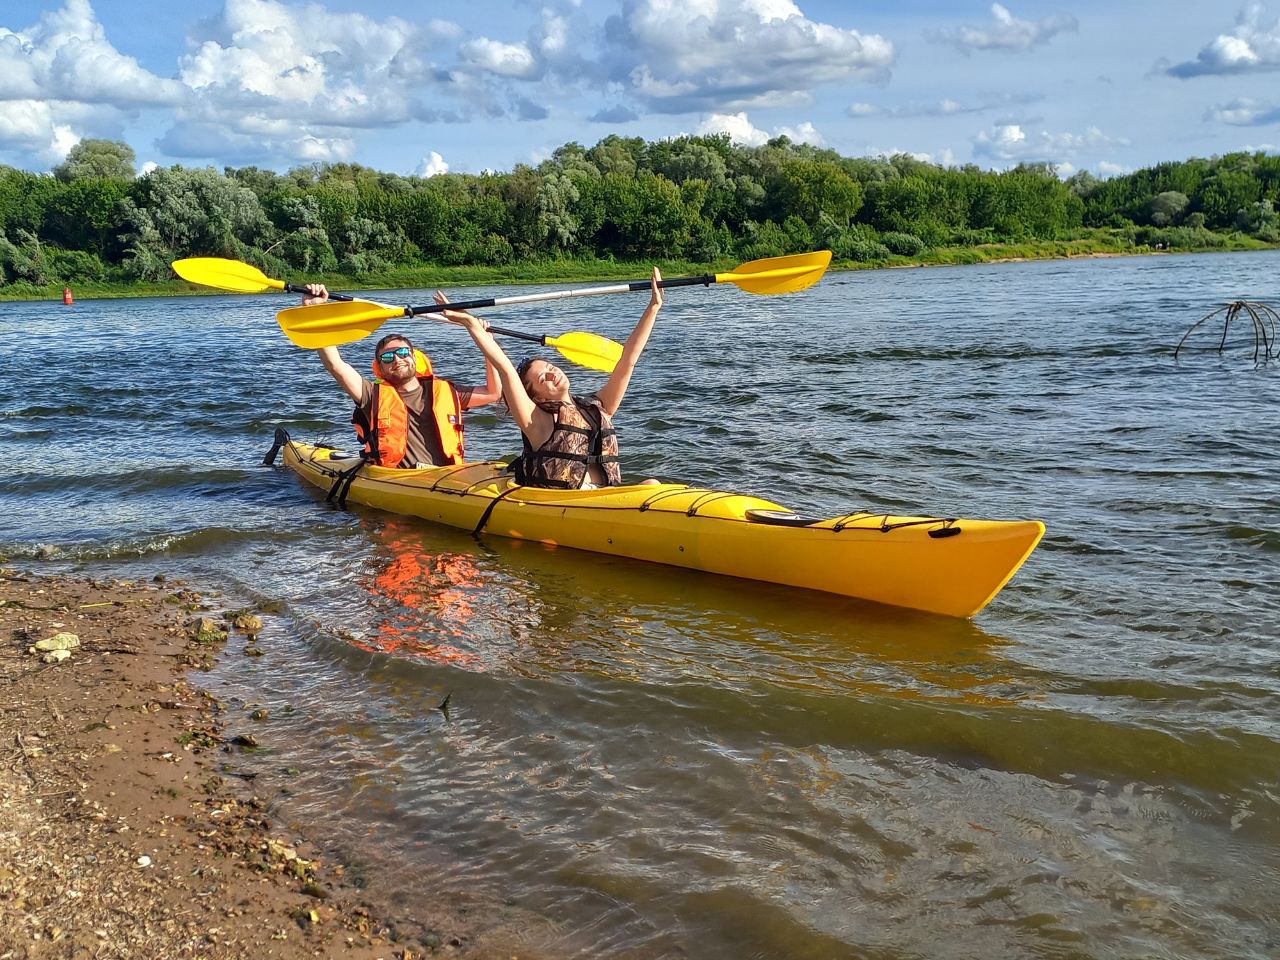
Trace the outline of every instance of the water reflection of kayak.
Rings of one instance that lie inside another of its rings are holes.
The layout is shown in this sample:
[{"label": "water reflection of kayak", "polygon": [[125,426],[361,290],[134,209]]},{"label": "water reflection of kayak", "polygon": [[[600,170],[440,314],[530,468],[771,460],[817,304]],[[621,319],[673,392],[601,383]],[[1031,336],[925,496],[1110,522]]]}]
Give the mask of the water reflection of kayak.
[{"label": "water reflection of kayak", "polygon": [[821,591],[951,616],[970,617],[987,605],[1026,560],[1045,532],[1042,522],[892,516],[859,512],[829,519],[807,517],[760,498],[675,484],[665,484],[568,491],[519,486],[496,461],[408,470],[359,465],[359,460],[332,450],[289,441],[283,446],[284,464],[308,482],[343,500],[464,529]]}]

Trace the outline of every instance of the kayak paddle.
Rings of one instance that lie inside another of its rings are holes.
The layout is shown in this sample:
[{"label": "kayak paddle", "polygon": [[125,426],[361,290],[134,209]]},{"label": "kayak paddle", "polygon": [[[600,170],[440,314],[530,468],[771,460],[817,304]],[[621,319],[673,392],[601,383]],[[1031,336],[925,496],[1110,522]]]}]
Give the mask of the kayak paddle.
[{"label": "kayak paddle", "polygon": [[[314,332],[308,328],[314,315],[308,313],[292,327],[280,321],[285,332],[294,343],[308,349],[345,344],[362,338],[375,331],[386,318],[408,315],[405,308],[393,307],[330,292],[327,299],[352,309],[352,321],[336,331],[331,323]],[[243,293],[258,293],[275,290],[306,295],[306,288],[268,277],[259,269],[243,262],[220,258],[188,258],[172,262],[172,267],[179,276],[192,283]],[[491,333],[538,343],[556,349],[569,361],[591,369],[612,372],[621,356],[622,346],[615,341],[588,332],[574,332],[555,337],[532,334],[490,326]],[[361,319],[366,311],[373,311],[383,318],[370,325]],[[283,311],[279,317],[289,313],[314,310],[320,304]],[[437,319],[444,319],[436,306],[430,309]],[[426,308],[411,315],[421,314]]]},{"label": "kayak paddle", "polygon": [[[276,316],[285,333],[298,345],[311,348],[349,343],[371,334],[387,320],[440,312],[441,305],[393,307],[359,301],[321,304],[285,309]],[[825,272],[832,256],[830,250],[763,259],[742,264],[729,272],[663,280],[657,284],[662,288],[731,283],[750,293],[768,295],[800,291],[818,282]],[[447,304],[447,310],[468,310],[544,301],[649,290],[652,280],[639,280],[615,285],[472,300]],[[536,340],[560,349],[550,338],[539,338],[491,327],[490,332]]]},{"label": "kayak paddle", "polygon": [[[243,262],[228,259],[203,257],[175,260],[170,266],[183,279],[196,284],[242,293],[261,293],[270,290],[276,290],[307,295],[306,288],[268,277],[259,269]],[[352,302],[354,298],[339,294],[329,293],[329,300]]]}]

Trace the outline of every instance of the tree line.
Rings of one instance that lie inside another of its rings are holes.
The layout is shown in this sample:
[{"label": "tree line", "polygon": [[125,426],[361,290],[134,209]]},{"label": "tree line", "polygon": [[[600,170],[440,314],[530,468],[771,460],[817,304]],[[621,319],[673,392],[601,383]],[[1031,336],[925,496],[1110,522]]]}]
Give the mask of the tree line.
[{"label": "tree line", "polygon": [[1101,181],[1084,171],[1063,181],[1051,165],[1025,164],[1006,171],[937,166],[905,155],[858,159],[779,137],[759,147],[733,145],[726,136],[684,137],[653,142],[610,135],[590,148],[568,142],[541,164],[499,173],[402,176],[348,163],[306,165],[282,174],[259,168],[159,168],[135,177],[135,154],[125,142],[84,140],[48,175],[0,166],[0,285],[171,279],[170,261],[190,255],[220,256],[249,261],[274,274],[372,276],[390,268],[435,265],[498,265],[569,258],[713,263],[829,248],[842,261],[885,262],[937,248],[1069,239],[1103,233],[1138,246],[1196,249],[1225,245],[1232,236],[1280,243],[1280,157],[1254,152],[1172,162]]}]

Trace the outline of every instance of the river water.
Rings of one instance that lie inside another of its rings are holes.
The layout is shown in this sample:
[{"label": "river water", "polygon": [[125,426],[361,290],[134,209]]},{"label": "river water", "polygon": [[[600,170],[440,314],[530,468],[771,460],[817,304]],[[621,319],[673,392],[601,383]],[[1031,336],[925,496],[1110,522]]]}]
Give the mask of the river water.
[{"label": "river water", "polygon": [[[354,865],[371,892],[410,915],[428,901],[467,906],[487,918],[491,944],[574,958],[1273,957],[1280,953],[1280,363],[1256,367],[1244,325],[1221,356],[1213,348],[1174,361],[1170,349],[1196,319],[1228,299],[1280,302],[1280,252],[1046,262],[831,274],[809,292],[780,298],[753,297],[732,287],[673,291],[619,418],[626,472],[747,491],[826,516],[862,507],[930,515],[1044,519],[1049,534],[1018,576],[976,621],[953,620],[752,583],[462,533],[358,508],[330,509],[290,474],[258,465],[275,428],[348,447],[347,406],[314,357],[290,346],[272,312],[290,302],[269,296],[0,305],[0,553],[24,567],[134,577],[159,572],[218,589],[230,602],[269,611],[256,658],[235,638],[213,672],[197,676],[228,703],[232,731],[249,729],[269,748],[242,759],[287,821],[303,825]],[[623,339],[645,304],[643,295],[518,308],[498,316],[506,326],[556,333],[584,329]],[[462,383],[482,374],[462,331],[421,322],[419,337],[439,369]],[[495,456],[517,448],[517,429],[492,411],[469,418],[473,456]],[[396,303],[428,299],[425,291],[382,293]],[[362,368],[368,343],[343,348]],[[1216,348],[1220,325],[1193,343]]]}]

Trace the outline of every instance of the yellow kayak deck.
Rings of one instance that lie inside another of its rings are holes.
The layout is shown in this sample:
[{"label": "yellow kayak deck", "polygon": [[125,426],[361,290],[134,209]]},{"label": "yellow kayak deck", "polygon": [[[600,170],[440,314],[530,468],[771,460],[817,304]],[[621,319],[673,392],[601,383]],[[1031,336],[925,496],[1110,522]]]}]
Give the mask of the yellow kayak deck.
[{"label": "yellow kayak deck", "polygon": [[290,440],[283,446],[284,464],[307,482],[346,501],[474,531],[827,592],[956,617],[971,617],[986,606],[1024,563],[1046,531],[1040,521],[1002,521],[894,516],[861,512],[824,520],[803,517],[767,499],[674,484],[638,485],[592,490],[557,490],[520,486],[496,461],[406,470],[358,465],[358,459]]}]

